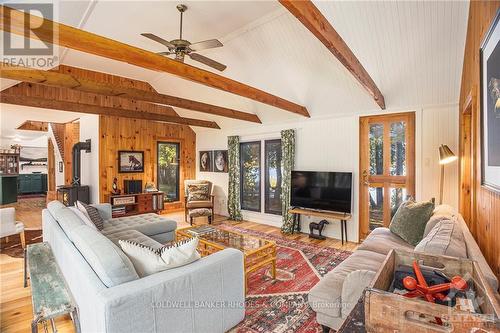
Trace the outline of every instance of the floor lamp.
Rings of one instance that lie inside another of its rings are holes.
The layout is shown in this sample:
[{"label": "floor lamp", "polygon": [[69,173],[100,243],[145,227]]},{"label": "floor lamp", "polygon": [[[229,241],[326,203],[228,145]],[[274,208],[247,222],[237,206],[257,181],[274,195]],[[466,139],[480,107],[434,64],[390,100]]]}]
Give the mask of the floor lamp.
[{"label": "floor lamp", "polygon": [[444,168],[445,164],[448,164],[458,159],[457,158],[457,157],[447,145],[441,145],[439,148],[439,163],[441,166],[440,188],[440,190],[439,204],[442,204],[443,198],[444,176]]}]

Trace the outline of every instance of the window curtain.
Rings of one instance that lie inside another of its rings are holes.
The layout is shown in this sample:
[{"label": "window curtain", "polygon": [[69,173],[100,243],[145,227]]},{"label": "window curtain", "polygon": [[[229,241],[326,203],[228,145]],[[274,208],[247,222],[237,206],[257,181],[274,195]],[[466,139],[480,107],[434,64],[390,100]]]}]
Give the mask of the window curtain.
[{"label": "window curtain", "polygon": [[242,220],[240,200],[240,142],[238,136],[229,136],[228,139],[228,173],[229,177],[228,200],[228,211],[230,219],[238,221]]},{"label": "window curtain", "polygon": [[295,150],[295,130],[291,129],[281,131],[281,146],[282,152],[281,171],[282,175],[281,180],[281,189],[282,215],[283,223],[281,229],[282,232],[286,234],[290,234],[294,232],[293,227],[293,216],[289,213],[291,193],[291,172],[294,168]]}]

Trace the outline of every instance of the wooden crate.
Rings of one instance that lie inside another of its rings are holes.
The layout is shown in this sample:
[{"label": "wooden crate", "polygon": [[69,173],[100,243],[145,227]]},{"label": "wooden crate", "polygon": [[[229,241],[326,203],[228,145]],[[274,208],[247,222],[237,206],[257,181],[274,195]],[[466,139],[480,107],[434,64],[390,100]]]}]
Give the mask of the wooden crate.
[{"label": "wooden crate", "polygon": [[[399,250],[391,250],[369,287],[365,291],[365,323],[367,332],[410,332],[414,333],[473,332],[500,332],[499,313],[500,306],[495,293],[485,279],[479,268],[477,262],[471,260]],[[423,267],[430,267],[451,277],[459,275],[473,282],[476,295],[482,314],[474,314],[446,306],[427,302],[420,299],[412,299],[401,296],[388,291],[394,278],[395,269],[400,265],[411,265],[415,259]],[[435,317],[441,317],[446,326],[442,326],[428,322]]]}]

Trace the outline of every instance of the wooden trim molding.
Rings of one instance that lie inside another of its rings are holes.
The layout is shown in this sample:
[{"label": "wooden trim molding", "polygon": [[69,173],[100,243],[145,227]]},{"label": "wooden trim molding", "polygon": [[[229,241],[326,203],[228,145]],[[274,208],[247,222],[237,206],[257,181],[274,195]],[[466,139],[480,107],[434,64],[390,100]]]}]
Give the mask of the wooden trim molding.
[{"label": "wooden trim molding", "polygon": [[357,58],[342,38],[314,4],[309,0],[279,0],[280,3],[325,45],[330,51],[334,55],[371,95],[376,103],[383,111],[386,107],[384,98],[382,94],[371,77]]},{"label": "wooden trim molding", "polygon": [[[1,21],[0,29],[15,34],[23,36],[26,34],[24,28],[26,24],[38,27],[36,37],[44,42],[55,43],[63,47],[127,63],[144,68],[176,75],[178,77],[228,92],[276,107],[292,113],[298,114],[307,117],[311,117],[305,107],[245,84],[202,69],[179,62],[146,50],[79,29],[15,10],[6,6],[0,6],[0,13]],[[58,36],[54,41],[52,37],[55,30]],[[35,37],[30,35],[31,39]]]}]

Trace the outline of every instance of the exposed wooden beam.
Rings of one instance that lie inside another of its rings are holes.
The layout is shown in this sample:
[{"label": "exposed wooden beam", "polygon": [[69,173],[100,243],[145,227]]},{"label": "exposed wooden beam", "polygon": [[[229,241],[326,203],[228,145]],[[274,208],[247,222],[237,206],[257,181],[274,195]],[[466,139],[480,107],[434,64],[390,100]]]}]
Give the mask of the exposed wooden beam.
[{"label": "exposed wooden beam", "polygon": [[259,117],[254,114],[247,113],[231,109],[182,98],[139,89],[122,87],[117,85],[94,81],[55,71],[45,71],[41,70],[9,65],[0,63],[0,77],[8,79],[16,80],[60,88],[66,88],[91,93],[109,96],[120,97],[178,107],[206,113],[250,122],[261,123]]},{"label": "exposed wooden beam", "polygon": [[11,94],[0,93],[0,103],[10,104],[34,107],[63,111],[102,115],[140,119],[173,123],[219,129],[221,128],[214,122],[168,115],[156,113],[144,112],[118,108],[104,107],[95,105],[49,99]]},{"label": "exposed wooden beam", "polygon": [[280,3],[323,43],[330,51],[347,69],[370,94],[381,109],[385,109],[385,101],[382,94],[368,73],[342,38],[314,4],[309,0],[279,0]]},{"label": "exposed wooden beam", "polygon": [[[31,33],[30,38],[36,38],[49,43],[56,43],[61,46],[80,51],[127,63],[152,70],[169,73],[210,87],[215,88],[264,103],[290,112],[309,117],[309,113],[305,107],[276,96],[261,90],[222,76],[145,50],[98,35],[55,22],[48,24],[43,18],[18,11],[5,6],[1,6],[1,30],[24,36],[26,34],[24,28],[26,21],[32,26],[38,27],[36,37]],[[52,39],[53,31],[57,32],[58,38]]]},{"label": "exposed wooden beam", "polygon": [[48,122],[29,120],[27,120],[20,125],[15,129],[22,130],[27,130],[36,131],[47,132],[49,123]]}]

